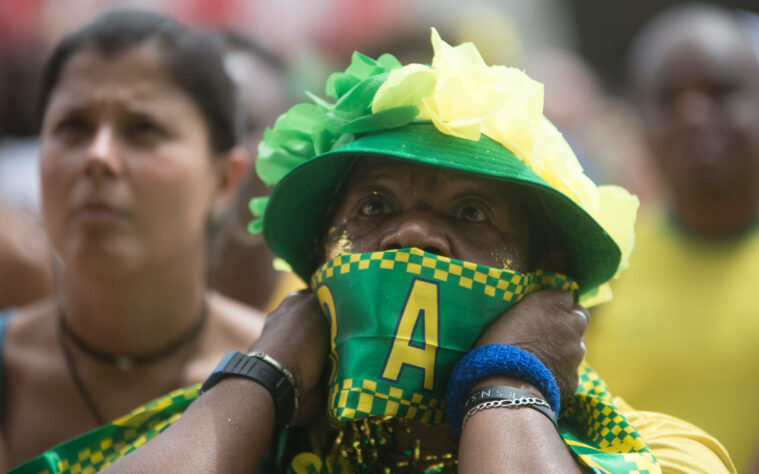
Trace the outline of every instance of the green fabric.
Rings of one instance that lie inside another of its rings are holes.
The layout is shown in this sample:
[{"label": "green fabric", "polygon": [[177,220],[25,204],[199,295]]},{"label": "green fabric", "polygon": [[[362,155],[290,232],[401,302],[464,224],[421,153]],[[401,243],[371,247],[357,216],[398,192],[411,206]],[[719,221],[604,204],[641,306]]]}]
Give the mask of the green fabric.
[{"label": "green fabric", "polygon": [[173,391],[138,408],[126,415],[110,423],[61,444],[10,471],[13,474],[66,473],[76,474],[98,472],[145,443],[165,429],[178,419],[189,404],[199,396],[200,385],[194,385]]},{"label": "green fabric", "polygon": [[[269,185],[276,184],[270,196],[253,199],[250,204],[252,214],[264,217],[250,223],[249,230],[254,233],[262,230],[269,247],[290,265],[295,273],[307,282],[320,263],[312,249],[324,234],[334,198],[357,156],[377,155],[464,172],[520,186],[531,190],[525,206],[530,213],[543,214],[568,252],[569,266],[567,273],[578,283],[580,295],[592,294],[598,286],[612,278],[620,264],[621,252],[613,240],[581,206],[549,184],[504,146],[483,135],[477,142],[440,133],[430,121],[417,119],[418,108],[414,105],[399,106],[372,114],[372,100],[391,72],[403,67],[395,57],[387,53],[376,60],[355,52],[351,64],[345,71],[332,74],[327,81],[326,94],[337,100],[333,103],[308,93],[313,103],[297,104],[279,117],[272,128],[266,130],[258,149],[256,170],[260,178]],[[415,87],[425,89],[435,85],[422,80]],[[421,92],[415,89],[405,93]]]},{"label": "green fabric", "polygon": [[[530,292],[556,287],[575,292],[576,284],[562,275],[542,271],[521,274],[430,254],[416,248],[371,253],[338,255],[314,273],[311,284],[331,324],[329,414],[335,426],[346,427],[369,420],[408,418],[431,424],[446,424],[443,391],[451,368],[491,321]],[[603,472],[659,472],[655,459],[638,433],[617,410],[603,382],[589,367],[581,366],[578,392],[563,412],[559,424],[560,434],[581,464]],[[63,443],[10,472],[17,474],[96,472],[123,457],[171,425],[200,393],[198,384],[167,394],[102,427]],[[292,436],[297,430],[289,430],[270,448],[266,469],[304,473],[377,472],[372,465],[351,460],[339,443],[317,447],[312,436]],[[440,472],[419,464],[414,472]],[[406,363],[409,355],[427,363]],[[385,372],[395,359],[397,373]]]},{"label": "green fabric", "polygon": [[620,250],[611,238],[594,219],[572,200],[549,185],[502,146],[484,136],[477,142],[440,134],[430,123],[413,123],[398,128],[363,135],[345,145],[304,162],[284,176],[274,188],[266,206],[263,227],[264,237],[272,250],[290,264],[294,272],[307,281],[320,263],[313,251],[314,243],[325,233],[331,207],[342,182],[350,171],[357,156],[380,156],[448,169],[502,181],[525,191],[522,205],[531,214],[545,216],[551,229],[568,252],[568,274],[578,283],[580,295],[592,291],[615,275],[620,258]]},{"label": "green fabric", "polygon": [[[271,185],[276,183],[296,166],[318,155],[341,146],[353,140],[357,134],[401,126],[413,121],[419,110],[414,106],[397,107],[378,114],[372,114],[372,101],[377,91],[391,71],[402,67],[401,63],[391,54],[385,54],[375,60],[355,51],[351,63],[345,71],[331,74],[327,81],[326,94],[337,101],[333,103],[328,102],[311,93],[306,93],[314,103],[303,103],[295,105],[278,118],[272,129],[267,129],[259,146],[256,162],[256,172],[266,184]],[[263,215],[253,210],[254,214]]]},{"label": "green fabric", "polygon": [[[446,425],[443,396],[449,371],[491,321],[530,292],[556,287],[575,292],[577,285],[562,275],[539,271],[523,274],[443,257],[414,248],[362,254],[339,254],[313,274],[311,285],[330,322],[330,368],[328,412],[334,426],[361,434],[367,420],[381,432],[383,423],[405,418],[435,425]],[[562,413],[559,426],[561,436],[581,464],[603,472],[659,472],[655,459],[638,433],[617,410],[603,382],[590,368],[580,367],[578,392]],[[12,471],[17,474],[97,472],[126,455],[168,427],[199,394],[198,385],[181,389],[153,401],[114,422],[62,444]],[[341,434],[330,436],[326,426],[318,429],[322,436],[300,436],[297,429],[286,431],[270,448],[263,472],[327,473],[376,472],[379,467],[352,455],[340,444]],[[413,466],[410,472],[441,472],[440,463],[402,453]],[[455,469],[455,447],[444,468]],[[353,438],[354,442],[368,448],[370,441]],[[380,466],[394,473],[394,466]],[[384,449],[393,449],[390,441]]]},{"label": "green fabric", "polygon": [[[559,433],[577,461],[587,472],[616,474],[623,473],[650,474],[661,473],[661,468],[651,450],[637,431],[615,405],[606,385],[595,371],[583,363],[579,369],[579,386],[576,394],[563,411],[559,424]],[[422,473],[457,472],[456,461],[425,460],[422,455],[415,459],[413,453],[400,453],[403,466],[376,466],[366,457],[360,461],[346,456],[347,447],[336,441],[332,444],[320,444],[316,441],[322,438],[314,433],[291,430],[282,434],[278,439],[280,458],[270,459],[267,468],[274,472],[286,472],[294,474],[318,474],[396,472],[418,472]],[[374,445],[379,438],[372,440],[357,440],[358,445]],[[358,426],[357,431],[366,430],[364,421],[354,421],[349,423]],[[392,440],[387,438],[387,449],[393,449]],[[372,418],[380,427],[384,421]]]},{"label": "green fabric", "polygon": [[325,264],[314,274],[311,284],[330,322],[331,340],[329,395],[329,415],[340,422],[372,416],[391,416],[413,419],[430,424],[447,423],[443,400],[447,379],[455,364],[473,345],[476,339],[492,321],[529,293],[555,287],[575,292],[576,284],[563,275],[540,271],[524,274],[443,257],[414,248],[362,254],[340,254]]},{"label": "green fabric", "polygon": [[[286,435],[280,450],[292,459],[280,460],[279,468],[296,473],[374,472],[381,467],[395,471],[391,466],[377,466],[367,459],[370,450],[364,447],[363,456],[351,454],[351,446],[371,446],[382,440],[383,424],[395,418],[406,418],[433,424],[447,424],[443,396],[447,378],[457,360],[470,349],[476,339],[493,320],[529,293],[555,287],[575,292],[578,285],[562,275],[541,271],[525,274],[442,257],[414,248],[362,254],[340,254],[314,272],[310,284],[331,324],[328,414],[333,426],[343,429],[336,439],[350,439],[348,447],[337,444],[314,450],[307,441],[300,452],[291,445],[300,438]],[[616,408],[604,383],[593,370],[584,365],[580,368],[578,392],[562,413],[560,434],[581,464],[597,472],[659,472],[654,456],[634,428]],[[455,463],[413,461],[410,453],[407,461],[415,466],[408,472],[436,472],[455,468]],[[427,376],[432,384],[425,387]],[[400,353],[400,360],[392,361]]]},{"label": "green fabric", "polygon": [[[611,473],[635,472],[644,473],[659,473],[660,469],[646,444],[637,432],[617,410],[605,385],[598,375],[584,364],[580,369],[578,392],[563,413],[559,426],[561,435],[580,463],[594,468],[594,472]],[[103,469],[140,446],[172,424],[199,394],[199,384],[172,392],[148,403],[116,421],[61,444],[38,457],[10,471],[13,474],[66,473],[90,473]],[[270,449],[270,456],[260,472],[331,473],[359,472],[358,467],[347,465],[347,460],[340,457],[340,449],[335,449],[321,456],[317,454],[323,446],[317,448],[311,436],[297,437],[294,429],[283,433]],[[433,469],[422,469],[417,472],[441,472]]]}]

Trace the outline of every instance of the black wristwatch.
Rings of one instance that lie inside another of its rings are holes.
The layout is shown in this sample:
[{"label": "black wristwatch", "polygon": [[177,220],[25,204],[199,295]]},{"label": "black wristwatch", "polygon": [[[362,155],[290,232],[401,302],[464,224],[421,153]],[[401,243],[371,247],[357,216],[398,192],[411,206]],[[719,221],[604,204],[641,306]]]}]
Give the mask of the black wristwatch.
[{"label": "black wristwatch", "polygon": [[276,431],[277,431],[290,425],[298,411],[298,392],[292,374],[275,360],[264,353],[256,352],[245,354],[235,351],[229,351],[201,387],[201,392],[205,392],[225,377],[231,376],[246,377],[264,386],[271,394],[274,401],[277,417]]}]

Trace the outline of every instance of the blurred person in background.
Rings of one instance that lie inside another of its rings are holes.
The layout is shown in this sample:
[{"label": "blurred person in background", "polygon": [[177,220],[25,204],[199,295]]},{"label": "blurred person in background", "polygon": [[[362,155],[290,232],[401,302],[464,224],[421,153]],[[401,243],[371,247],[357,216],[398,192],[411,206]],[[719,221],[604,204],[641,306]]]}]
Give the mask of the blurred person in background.
[{"label": "blurred person in background", "polygon": [[0,309],[27,304],[50,294],[53,288],[54,270],[53,254],[44,234],[39,214],[39,180],[37,126],[34,119],[35,88],[30,86],[38,83],[44,47],[33,20],[39,16],[40,4],[33,2],[23,3],[12,1],[0,5]]},{"label": "blurred person in background", "polygon": [[638,226],[636,248],[629,270],[613,283],[614,302],[598,308],[588,334],[588,361],[606,376],[611,390],[623,393],[631,404],[642,409],[668,412],[702,426],[725,444],[741,472],[747,469],[759,427],[759,379],[755,375],[759,352],[759,305],[756,300],[756,276],[759,266],[759,60],[733,12],[715,6],[685,5],[660,14],[643,29],[633,46],[630,64],[632,81],[651,151],[667,193],[666,208],[644,212]]},{"label": "blurred person in background", "polygon": [[11,0],[0,5],[0,200],[18,206],[35,215],[39,214],[39,191],[38,164],[39,148],[35,115],[36,90],[34,86],[39,83],[40,71],[46,49],[44,40],[38,24],[44,2],[25,2]]},{"label": "blurred person in background", "polygon": [[166,420],[152,416],[151,404],[115,424],[107,423],[162,394],[178,389],[157,403],[171,417],[197,394],[198,386],[229,347],[244,349],[261,332],[262,314],[206,289],[207,221],[215,208],[225,204],[236,190],[246,164],[246,154],[239,145],[236,89],[224,70],[220,45],[211,37],[180,25],[166,17],[138,10],[114,10],[62,40],[47,61],[40,93],[42,213],[51,244],[63,264],[60,283],[55,296],[2,315],[0,392],[2,403],[0,468],[12,467],[63,441],[89,431],[106,432],[110,449],[119,450],[146,431],[160,430]]},{"label": "blurred person in background", "polygon": [[607,182],[610,172],[605,168],[614,167],[616,163],[603,160],[595,154],[599,152],[588,142],[594,139],[596,134],[587,124],[598,121],[604,97],[599,78],[587,63],[576,53],[563,49],[553,49],[540,52],[529,57],[526,71],[537,80],[543,83],[546,91],[544,109],[547,118],[559,128],[572,146],[586,173],[595,181]]},{"label": "blurred person in background", "polygon": [[[252,198],[268,194],[271,190],[258,178],[252,165],[247,170],[239,190],[229,208],[220,218],[210,257],[210,281],[212,287],[227,296],[262,310],[272,311],[282,298],[291,291],[304,286],[292,273],[275,271],[273,267],[274,254],[268,248],[260,235],[248,232],[248,225],[251,220],[249,203]],[[263,137],[263,131],[289,104],[287,81],[287,67],[283,60],[251,39],[238,33],[223,32],[225,69],[238,88],[243,122],[242,142],[251,157],[256,157],[258,143]]]},{"label": "blurred person in background", "polygon": [[54,286],[54,262],[53,255],[41,224],[37,216],[18,206],[0,200],[0,221],[2,228],[0,235],[0,309],[28,304],[51,294]]},{"label": "blurred person in background", "polygon": [[653,172],[643,143],[639,122],[629,102],[618,99],[607,93],[599,77],[589,64],[578,54],[568,49],[553,48],[536,52],[527,58],[526,71],[544,84],[546,92],[545,101],[545,114],[565,136],[577,154],[579,160],[590,177],[598,182],[619,184],[632,191],[644,203],[655,201],[658,197],[655,180],[651,179]]}]

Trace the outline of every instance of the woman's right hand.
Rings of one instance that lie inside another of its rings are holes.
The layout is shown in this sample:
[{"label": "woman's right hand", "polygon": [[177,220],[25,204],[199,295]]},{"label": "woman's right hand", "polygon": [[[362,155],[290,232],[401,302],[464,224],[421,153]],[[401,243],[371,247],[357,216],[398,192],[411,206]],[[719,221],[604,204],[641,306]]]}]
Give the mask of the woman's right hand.
[{"label": "woman's right hand", "polygon": [[328,341],[329,329],[327,319],[322,312],[316,297],[310,290],[303,290],[289,294],[276,310],[268,316],[261,337],[251,346],[250,350],[265,353],[276,360],[293,374],[300,395],[299,400],[300,405],[295,424],[300,424],[308,420],[321,409],[323,410],[324,391],[318,385],[327,357],[329,345]]}]

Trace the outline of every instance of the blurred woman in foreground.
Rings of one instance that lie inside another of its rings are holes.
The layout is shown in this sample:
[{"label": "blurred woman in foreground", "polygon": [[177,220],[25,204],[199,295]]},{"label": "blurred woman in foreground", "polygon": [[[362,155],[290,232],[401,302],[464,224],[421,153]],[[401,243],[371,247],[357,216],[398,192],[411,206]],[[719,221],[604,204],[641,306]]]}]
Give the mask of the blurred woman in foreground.
[{"label": "blurred woman in foreground", "polygon": [[206,290],[207,225],[210,214],[233,194],[246,165],[245,153],[238,146],[235,89],[224,71],[216,41],[159,15],[137,11],[112,11],[61,41],[46,64],[41,91],[41,175],[43,214],[51,243],[64,265],[56,296],[5,315],[2,319],[0,394],[2,398],[2,467],[12,467],[67,439],[93,429],[170,390],[201,382],[230,347],[245,348],[260,334],[263,315]]}]

